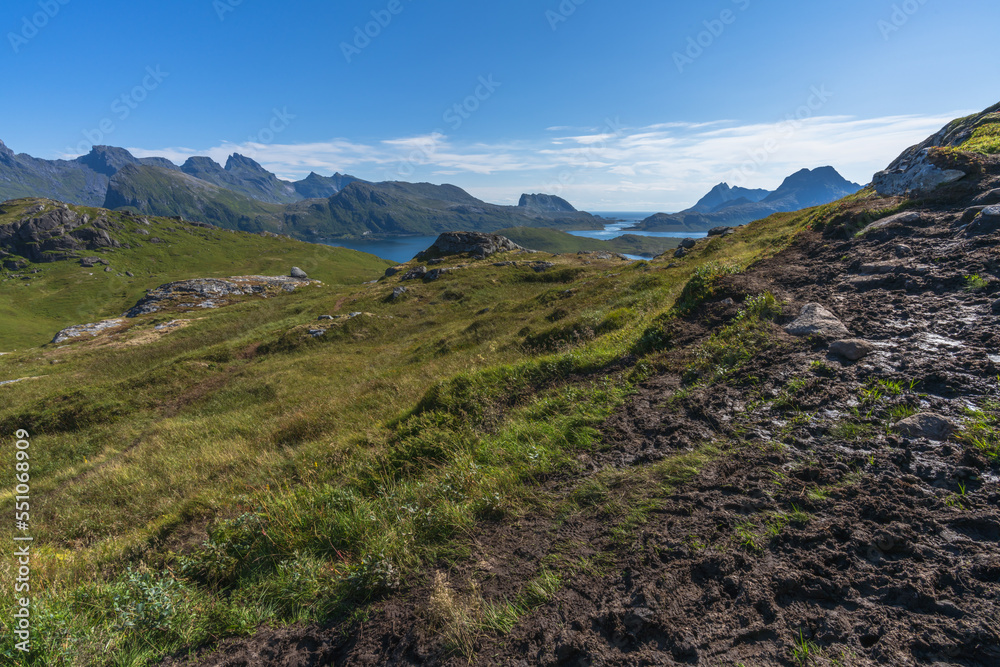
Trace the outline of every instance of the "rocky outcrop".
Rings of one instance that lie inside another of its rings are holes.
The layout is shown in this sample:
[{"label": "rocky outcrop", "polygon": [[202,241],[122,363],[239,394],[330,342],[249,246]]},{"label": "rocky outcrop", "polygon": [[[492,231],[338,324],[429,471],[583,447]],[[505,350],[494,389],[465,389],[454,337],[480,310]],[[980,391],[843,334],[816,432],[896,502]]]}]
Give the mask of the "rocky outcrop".
[{"label": "rocky outcrop", "polygon": [[300,280],[307,280],[308,276],[305,271],[304,271],[298,267],[292,267],[290,273],[290,277]]},{"label": "rocky outcrop", "polygon": [[109,330],[121,327],[126,324],[126,320],[121,318],[98,322],[72,326],[62,330],[55,336],[52,342],[54,344],[60,344],[68,342],[88,336],[93,337]]},{"label": "rocky outcrop", "polygon": [[959,170],[940,168],[931,162],[929,149],[925,149],[906,161],[894,163],[889,169],[876,173],[873,178],[873,185],[880,196],[919,196],[930,192],[940,186],[955,182],[963,178],[968,174]]},{"label": "rocky outcrop", "polygon": [[417,259],[421,261],[441,257],[455,255],[470,255],[475,258],[485,258],[498,253],[514,251],[522,251],[526,249],[503,236],[474,232],[448,232],[441,235],[431,247],[417,255]]},{"label": "rocky outcrop", "polygon": [[135,306],[123,315],[132,318],[169,309],[212,309],[231,304],[241,297],[252,296],[268,297],[292,291],[311,284],[311,281],[288,277],[242,276],[225,279],[196,279],[169,283],[149,291]]},{"label": "rocky outcrop", "polygon": [[43,202],[28,210],[26,217],[12,223],[0,226],[0,249],[6,253],[25,257],[34,262],[50,262],[73,257],[77,251],[120,247],[119,242],[110,236],[108,231],[116,229],[116,224],[103,217],[91,221],[88,215],[78,213],[63,204],[56,202]]},{"label": "rocky outcrop", "polygon": [[1000,103],[978,114],[953,121],[936,134],[921,143],[906,150],[885,170],[878,172],[873,178],[873,185],[879,195],[886,196],[917,196],[925,194],[938,187],[960,180],[966,176],[965,172],[934,164],[935,149],[946,148],[959,148],[973,137],[977,129],[988,123],[995,122],[1000,114]]}]

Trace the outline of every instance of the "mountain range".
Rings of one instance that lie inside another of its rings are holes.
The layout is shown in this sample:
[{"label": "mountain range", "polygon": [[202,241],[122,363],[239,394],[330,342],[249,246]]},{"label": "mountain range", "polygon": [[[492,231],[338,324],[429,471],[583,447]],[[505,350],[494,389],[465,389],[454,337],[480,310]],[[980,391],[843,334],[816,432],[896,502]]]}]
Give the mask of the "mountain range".
[{"label": "mountain range", "polygon": [[737,226],[780,212],[787,212],[826,204],[857,192],[863,187],[844,179],[833,167],[825,166],[813,170],[803,169],[790,176],[774,191],[745,189],[722,183],[715,187],[693,207],[674,214],[658,213],[636,224],[631,230],[654,231],[698,232],[721,226]]},{"label": "mountain range", "polygon": [[72,160],[44,160],[25,154],[16,154],[0,141],[0,201],[28,197],[43,197],[76,204],[157,216],[176,216],[232,229],[255,232],[268,231],[311,240],[374,235],[429,235],[451,230],[490,231],[516,226],[576,229],[601,229],[603,220],[577,210],[563,199],[546,195],[524,195],[519,206],[501,206],[481,201],[456,186],[394,182],[370,183],[346,174],[323,176],[313,173],[299,182],[283,181],[249,157],[233,153],[224,167],[208,157],[192,157],[180,166],[163,157],[137,158],[123,148],[96,145],[88,154]]}]

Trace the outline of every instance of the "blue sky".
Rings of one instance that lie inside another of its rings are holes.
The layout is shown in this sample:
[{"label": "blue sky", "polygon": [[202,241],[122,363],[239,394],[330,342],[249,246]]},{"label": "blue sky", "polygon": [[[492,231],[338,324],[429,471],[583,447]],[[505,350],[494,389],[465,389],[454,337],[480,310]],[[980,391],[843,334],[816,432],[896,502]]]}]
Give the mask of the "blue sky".
[{"label": "blue sky", "polygon": [[521,192],[551,191],[588,210],[678,210],[719,182],[771,188],[796,169],[831,164],[853,181],[867,182],[875,170],[956,115],[986,108],[999,99],[995,62],[1000,62],[1000,43],[978,31],[1000,21],[1000,7],[992,0],[841,0],[834,2],[711,0],[706,2],[578,0],[369,0],[269,2],[262,0],[176,0],[164,2],[57,0],[7,0],[2,7],[0,138],[13,150],[48,158],[76,155],[96,142],[124,146],[140,155],[164,155],[179,162],[197,153],[221,160],[234,151],[249,155],[285,178],[340,171],[371,180],[452,182],[491,202],[514,203]]}]

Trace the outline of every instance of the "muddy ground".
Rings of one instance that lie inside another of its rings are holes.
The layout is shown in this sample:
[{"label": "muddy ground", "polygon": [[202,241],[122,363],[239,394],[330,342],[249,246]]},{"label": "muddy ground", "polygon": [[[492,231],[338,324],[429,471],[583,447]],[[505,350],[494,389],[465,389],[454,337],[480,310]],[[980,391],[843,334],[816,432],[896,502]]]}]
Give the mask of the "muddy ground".
[{"label": "muddy ground", "polygon": [[[733,442],[696,476],[663,498],[627,541],[614,533],[614,519],[595,510],[481,527],[470,560],[448,575],[456,591],[468,591],[473,580],[484,598],[514,597],[547,555],[568,554],[584,563],[545,604],[524,617],[506,637],[483,632],[470,659],[447,651],[424,617],[430,583],[376,605],[368,621],[349,627],[268,629],[251,638],[233,641],[195,661],[168,660],[166,664],[229,667],[265,665],[798,665],[1000,665],[1000,470],[978,450],[954,437],[942,441],[893,431],[894,409],[936,413],[961,426],[969,408],[1000,396],[1000,329],[992,307],[1000,276],[997,230],[969,229],[963,216],[973,197],[998,184],[988,178],[955,189],[856,239],[838,228],[804,234],[791,248],[742,275],[730,277],[712,302],[684,323],[677,349],[668,355],[661,369],[604,428],[605,447],[582,466],[585,475],[649,464],[712,442]],[[721,384],[682,393],[681,375],[693,350],[719,324],[734,316],[743,297],[768,290],[787,304],[773,328],[773,344]],[[821,303],[876,349],[857,363],[833,355],[823,341],[794,338],[780,329],[809,302]],[[543,491],[557,496],[581,485],[580,476],[547,481]],[[994,283],[984,291],[971,290],[967,276],[976,274]],[[886,383],[875,400],[862,399],[880,381]]]}]

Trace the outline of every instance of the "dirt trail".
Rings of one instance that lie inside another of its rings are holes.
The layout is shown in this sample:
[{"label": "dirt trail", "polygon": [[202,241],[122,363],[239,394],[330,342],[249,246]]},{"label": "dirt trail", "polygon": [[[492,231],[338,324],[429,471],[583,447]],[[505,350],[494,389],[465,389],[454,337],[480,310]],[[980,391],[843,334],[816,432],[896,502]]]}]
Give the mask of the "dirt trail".
[{"label": "dirt trail", "polygon": [[[457,588],[477,580],[484,597],[514,596],[548,554],[567,551],[598,563],[567,579],[549,602],[522,619],[508,636],[482,635],[473,665],[1000,665],[1000,470],[981,453],[967,444],[897,434],[885,414],[935,413],[961,425],[969,408],[1000,397],[1000,329],[991,307],[1000,277],[998,232],[971,234],[961,216],[974,195],[997,184],[988,178],[910,212],[915,214],[847,241],[837,230],[803,235],[792,247],[743,275],[729,278],[718,298],[684,326],[688,344],[708,337],[711,325],[734,315],[742,298],[768,289],[786,303],[786,317],[773,327],[776,343],[725,382],[677,395],[688,345],[676,351],[676,368],[654,378],[605,426],[606,449],[590,461],[592,470],[641,466],[710,442],[740,442],[667,498],[625,545],[600,515],[581,513],[562,520],[541,517],[482,528],[468,565],[451,574]],[[463,665],[467,660],[443,653],[440,638],[422,628],[421,610],[430,592],[419,587],[376,606],[368,622],[349,628],[291,628],[229,643],[197,665]],[[824,343],[809,344],[779,329],[811,301],[824,304],[857,336],[874,344],[874,352],[856,363],[832,355]],[[545,493],[567,493],[580,479],[550,481]],[[973,274],[993,281],[987,291],[974,291]]]}]

